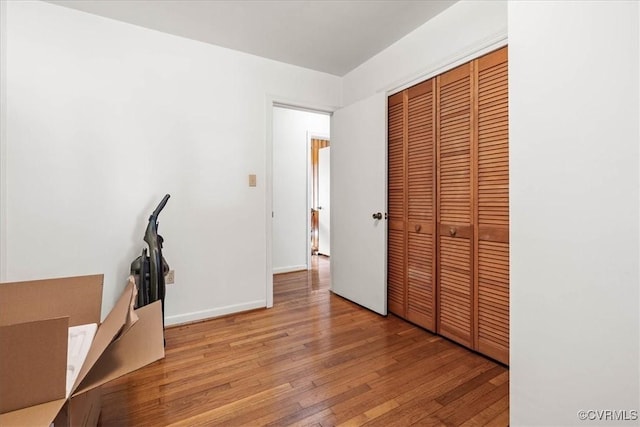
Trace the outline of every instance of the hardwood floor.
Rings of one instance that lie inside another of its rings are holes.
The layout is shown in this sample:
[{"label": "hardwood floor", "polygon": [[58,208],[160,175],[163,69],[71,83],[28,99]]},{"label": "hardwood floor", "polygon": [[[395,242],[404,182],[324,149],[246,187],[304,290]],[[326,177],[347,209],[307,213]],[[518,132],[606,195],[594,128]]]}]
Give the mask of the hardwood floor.
[{"label": "hardwood floor", "polygon": [[509,422],[508,369],[496,363],[391,315],[385,318],[362,308],[329,292],[329,265],[324,257],[314,257],[315,270],[277,275],[274,279],[274,307],[166,329],[166,355],[164,359],[106,385],[103,389],[102,426],[192,426],[196,425],[229,426],[284,426],[291,425],[328,426],[338,425],[397,426],[424,425],[505,426]]}]

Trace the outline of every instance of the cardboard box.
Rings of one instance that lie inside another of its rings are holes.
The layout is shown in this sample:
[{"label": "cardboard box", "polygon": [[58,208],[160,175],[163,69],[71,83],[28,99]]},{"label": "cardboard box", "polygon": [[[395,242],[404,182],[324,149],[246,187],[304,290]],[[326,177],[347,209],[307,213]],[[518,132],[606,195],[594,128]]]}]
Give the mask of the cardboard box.
[{"label": "cardboard box", "polygon": [[[110,381],[164,357],[164,342],[160,300],[134,311],[136,289],[132,277],[114,307],[101,324],[100,320],[102,297],[103,275],[85,276],[0,284],[0,426],[49,426],[55,419],[55,426],[97,425],[100,409],[100,386]],[[90,323],[98,323],[96,334],[68,399],[66,393],[68,327]]]}]

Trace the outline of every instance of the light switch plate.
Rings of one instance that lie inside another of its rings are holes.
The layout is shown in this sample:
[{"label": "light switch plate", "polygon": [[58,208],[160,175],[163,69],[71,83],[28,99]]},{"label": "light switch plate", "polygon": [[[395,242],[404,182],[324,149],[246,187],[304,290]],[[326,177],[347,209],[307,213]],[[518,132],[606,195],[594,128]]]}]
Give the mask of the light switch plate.
[{"label": "light switch plate", "polygon": [[256,187],[257,183],[257,179],[255,174],[250,174],[249,177],[249,186],[252,187]]}]

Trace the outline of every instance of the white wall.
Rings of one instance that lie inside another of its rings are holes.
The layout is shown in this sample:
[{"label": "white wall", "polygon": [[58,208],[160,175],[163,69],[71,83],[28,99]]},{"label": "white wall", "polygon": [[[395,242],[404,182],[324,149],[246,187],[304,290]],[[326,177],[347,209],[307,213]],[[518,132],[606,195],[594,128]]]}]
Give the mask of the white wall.
[{"label": "white wall", "polygon": [[7,73],[6,58],[7,47],[6,38],[6,9],[7,3],[4,1],[0,1],[0,281],[4,281],[6,277],[6,239],[1,236],[6,236],[6,215],[7,211],[6,206],[6,115],[6,71]]},{"label": "white wall", "polygon": [[[166,311],[168,323],[182,322],[265,305],[267,276],[270,272],[266,251],[266,187],[268,98],[274,96],[308,104],[339,105],[341,94],[340,78],[106,19],[43,2],[9,2],[7,6],[7,202],[7,232],[0,236],[7,249],[3,274],[8,281],[103,272],[105,276],[103,314],[112,305],[125,282],[130,262],[144,246],[142,239],[148,216],[165,192],[173,195],[160,217],[160,232],[165,238],[165,256],[176,273],[177,284],[168,288]],[[248,174],[258,174],[257,188],[248,187]]]},{"label": "white wall", "polygon": [[639,18],[637,2],[583,2],[511,2],[509,8],[511,271],[511,425],[562,425],[597,424],[578,420],[578,410],[640,410],[639,339],[639,128]]},{"label": "white wall", "polygon": [[343,87],[343,97],[345,106],[379,91],[392,91],[419,82],[453,67],[481,54],[492,50],[506,43],[507,25],[507,2],[500,0],[494,1],[460,1],[444,11],[411,33],[344,76]]},{"label": "white wall", "polygon": [[309,135],[323,135],[328,137],[330,132],[330,115],[286,108],[274,107],[273,114],[273,272],[278,273],[306,269],[310,236],[308,227],[309,211],[308,191],[309,187],[308,176],[310,161]]}]

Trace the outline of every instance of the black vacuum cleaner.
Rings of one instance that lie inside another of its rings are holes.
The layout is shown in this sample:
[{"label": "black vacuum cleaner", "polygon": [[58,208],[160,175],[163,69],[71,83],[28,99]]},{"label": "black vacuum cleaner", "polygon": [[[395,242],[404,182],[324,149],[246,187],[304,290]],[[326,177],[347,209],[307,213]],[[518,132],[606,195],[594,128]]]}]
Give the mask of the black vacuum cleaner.
[{"label": "black vacuum cleaner", "polygon": [[157,233],[158,227],[158,216],[171,196],[167,193],[150,216],[143,240],[148,244],[148,248],[142,249],[142,255],[136,258],[131,264],[131,275],[134,276],[138,293],[137,296],[136,309],[161,299],[163,322],[164,327],[164,318],[165,276],[170,270],[169,266],[162,254],[163,238]]}]

